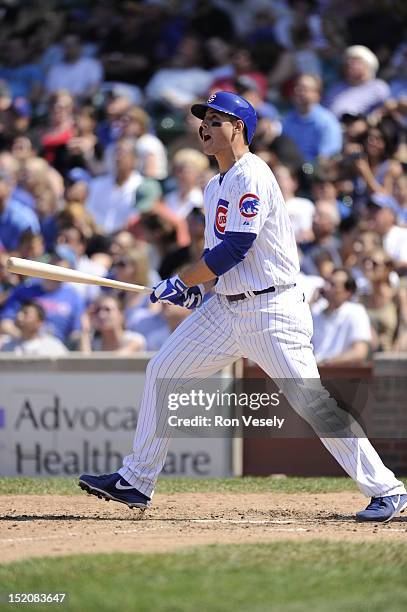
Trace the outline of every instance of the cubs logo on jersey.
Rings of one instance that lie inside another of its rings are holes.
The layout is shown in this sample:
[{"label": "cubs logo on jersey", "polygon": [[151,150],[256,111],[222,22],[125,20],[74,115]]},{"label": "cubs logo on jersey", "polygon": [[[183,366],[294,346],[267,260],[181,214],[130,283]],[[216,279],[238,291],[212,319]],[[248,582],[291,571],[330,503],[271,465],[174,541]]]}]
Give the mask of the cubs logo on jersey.
[{"label": "cubs logo on jersey", "polygon": [[258,196],[254,194],[244,194],[240,200],[239,205],[239,210],[242,216],[247,219],[250,219],[256,216],[258,212],[260,204]]},{"label": "cubs logo on jersey", "polygon": [[214,229],[215,234],[218,238],[223,239],[224,237],[227,219],[227,215],[229,202],[223,199],[219,199],[217,205],[215,216]]}]

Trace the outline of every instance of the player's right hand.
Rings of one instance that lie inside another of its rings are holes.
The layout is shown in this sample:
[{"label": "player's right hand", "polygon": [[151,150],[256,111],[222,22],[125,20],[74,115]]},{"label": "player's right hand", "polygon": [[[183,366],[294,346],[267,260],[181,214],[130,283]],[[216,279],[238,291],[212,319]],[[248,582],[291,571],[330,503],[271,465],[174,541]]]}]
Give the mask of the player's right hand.
[{"label": "player's right hand", "polygon": [[150,300],[153,304],[158,301],[166,303],[177,304],[180,299],[188,289],[187,285],[185,285],[178,275],[168,279],[165,279],[155,286],[150,296]]}]

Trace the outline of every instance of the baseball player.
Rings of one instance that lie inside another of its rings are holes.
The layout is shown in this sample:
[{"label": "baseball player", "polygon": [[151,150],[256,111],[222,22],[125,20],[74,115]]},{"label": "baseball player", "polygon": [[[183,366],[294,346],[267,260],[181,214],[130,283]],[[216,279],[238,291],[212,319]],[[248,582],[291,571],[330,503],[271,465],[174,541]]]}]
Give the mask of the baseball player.
[{"label": "baseball player", "polygon": [[[201,259],[180,274],[159,283],[151,295],[151,302],[161,301],[194,309],[193,313],[181,323],[149,363],[132,453],[126,456],[118,472],[102,476],[82,475],[79,481],[81,488],[100,497],[144,509],[150,505],[156,481],[165,461],[171,432],[156,436],[156,423],[168,407],[156,404],[156,398],[170,393],[186,379],[205,379],[241,357],[246,357],[257,363],[270,378],[290,381],[320,379],[311,344],[312,322],[309,308],[296,282],[299,266],[294,235],[283,198],[272,171],[261,159],[248,150],[257,124],[256,111],[245,99],[231,92],[221,91],[210,96],[206,103],[192,105],[191,112],[202,121],[199,131],[205,153],[216,158],[220,172],[210,180],[204,191],[205,219],[205,250]],[[366,437],[322,437],[321,441],[344,469],[356,482],[361,492],[372,499],[366,509],[355,516],[360,521],[388,521],[407,507],[407,495],[404,486],[384,464]],[[313,406],[301,389],[297,396],[297,410],[319,431],[325,431],[312,416]],[[215,295],[203,303],[204,295],[212,287]]]}]

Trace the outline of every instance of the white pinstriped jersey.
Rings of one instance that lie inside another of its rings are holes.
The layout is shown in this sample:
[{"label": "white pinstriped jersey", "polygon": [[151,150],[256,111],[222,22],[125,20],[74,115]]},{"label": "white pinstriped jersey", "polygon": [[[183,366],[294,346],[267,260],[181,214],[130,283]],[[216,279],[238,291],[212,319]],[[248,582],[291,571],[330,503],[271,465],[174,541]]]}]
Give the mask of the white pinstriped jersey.
[{"label": "white pinstriped jersey", "polygon": [[[180,324],[149,363],[132,453],[125,457],[119,473],[131,485],[148,497],[152,496],[157,478],[164,465],[172,432],[168,417],[168,397],[186,389],[185,382],[190,379],[193,387],[243,356],[259,365],[270,378],[280,380],[291,379],[282,388],[290,404],[319,434],[323,443],[366,496],[400,495],[405,493],[405,487],[384,464],[368,440],[353,433],[354,426],[346,414],[346,429],[353,432],[349,438],[341,436],[337,425],[343,423],[340,408],[336,414],[328,393],[318,382],[319,375],[311,344],[312,322],[309,308],[299,287],[291,287],[275,293],[269,293],[229,303],[223,295],[216,295],[204,303]],[[248,152],[226,174],[220,185],[219,175],[210,181],[205,192],[206,220],[206,247],[212,248],[219,244],[226,230],[237,232],[252,232],[257,234],[245,260],[220,277],[215,289],[219,294],[230,294],[282,284],[289,284],[295,280],[299,266],[294,236],[282,196],[272,173],[263,161]],[[339,437],[328,436],[330,421],[339,433]],[[307,387],[306,380],[317,382]]]},{"label": "white pinstriped jersey", "polygon": [[237,161],[221,179],[219,174],[213,177],[206,186],[204,194],[204,203],[206,223],[205,232],[205,248],[212,249],[222,241],[226,231],[255,233],[257,236],[244,260],[220,277],[214,289],[217,293],[230,295],[252,290],[261,290],[269,287],[294,283],[299,270],[299,263],[295,238],[284,200],[273,173],[264,161],[249,151]]}]

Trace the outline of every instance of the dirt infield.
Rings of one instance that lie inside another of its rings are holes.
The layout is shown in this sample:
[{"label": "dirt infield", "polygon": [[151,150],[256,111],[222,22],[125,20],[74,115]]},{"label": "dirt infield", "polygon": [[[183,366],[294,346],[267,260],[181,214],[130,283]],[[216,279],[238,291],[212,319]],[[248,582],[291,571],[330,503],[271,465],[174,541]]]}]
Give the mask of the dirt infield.
[{"label": "dirt infield", "polygon": [[333,494],[298,493],[294,494],[278,493],[223,494],[207,493],[157,494],[154,499],[154,506],[143,514],[137,510],[132,511],[114,502],[107,503],[90,496],[36,495],[0,496],[0,564],[36,556],[52,556],[85,553],[134,552],[158,552],[199,545],[217,543],[265,542],[286,539],[303,540],[313,538],[372,541],[381,540],[407,540],[407,517],[398,518],[386,525],[354,523],[354,513],[366,505],[366,500],[357,493],[342,492]]}]

